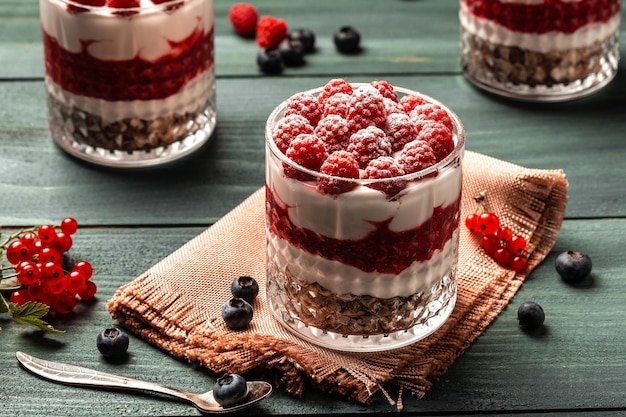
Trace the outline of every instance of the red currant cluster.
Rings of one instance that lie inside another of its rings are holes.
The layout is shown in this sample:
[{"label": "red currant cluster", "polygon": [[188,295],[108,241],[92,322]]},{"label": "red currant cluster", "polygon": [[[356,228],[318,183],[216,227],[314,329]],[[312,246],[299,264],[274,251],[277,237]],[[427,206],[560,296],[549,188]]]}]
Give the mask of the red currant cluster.
[{"label": "red currant cluster", "polygon": [[498,216],[494,213],[487,210],[484,204],[484,195],[479,196],[476,200],[483,212],[474,212],[466,217],[465,222],[466,227],[473,233],[481,235],[480,242],[483,249],[489,255],[501,266],[519,272],[525,271],[528,265],[528,261],[527,257],[524,253],[527,243],[525,239],[519,235],[514,235],[510,228],[500,225]]},{"label": "red currant cluster", "polygon": [[47,305],[58,314],[69,314],[77,304],[77,296],[84,301],[93,298],[97,290],[96,284],[90,280],[93,271],[90,263],[86,261],[79,261],[74,264],[69,272],[64,269],[64,254],[70,249],[73,243],[71,236],[77,232],[78,222],[72,218],[66,218],[58,226],[46,225],[23,229],[8,237],[4,242],[0,243],[0,249],[6,249],[6,259],[10,264],[21,287],[10,294],[10,302],[21,305],[30,302],[37,302]]}]

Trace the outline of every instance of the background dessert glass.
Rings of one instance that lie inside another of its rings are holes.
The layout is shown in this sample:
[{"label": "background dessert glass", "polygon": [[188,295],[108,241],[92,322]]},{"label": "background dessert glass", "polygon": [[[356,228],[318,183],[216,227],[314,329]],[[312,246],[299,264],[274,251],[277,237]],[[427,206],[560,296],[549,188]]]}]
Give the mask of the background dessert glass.
[{"label": "background dessert glass", "polygon": [[[322,346],[340,350],[361,352],[385,350],[407,345],[425,337],[441,326],[452,312],[456,299],[455,279],[458,248],[464,129],[458,117],[442,104],[429,97],[396,86],[397,93],[417,95],[447,110],[453,122],[454,150],[445,159],[425,170],[401,177],[379,180],[354,180],[358,184],[353,190],[336,196],[327,195],[315,190],[316,179],[325,175],[304,168],[289,160],[278,148],[272,138],[273,128],[283,115],[286,102],[278,106],[270,115],[266,125],[267,295],[271,309],[281,324],[301,338]],[[373,182],[395,181],[399,178],[407,182],[406,189],[392,197],[366,186]],[[312,176],[313,181],[301,181],[284,176],[285,165]],[[310,91],[316,95],[321,89]]]},{"label": "background dessert glass", "polygon": [[137,7],[120,9],[105,6],[105,0],[90,0],[88,5],[68,0],[40,0],[40,14],[43,37],[50,130],[57,144],[70,154],[92,163],[115,167],[140,167],[162,164],[189,154],[208,141],[215,127],[214,33],[213,0],[174,0],[157,3],[150,0],[137,0]]},{"label": "background dessert glass", "polygon": [[593,93],[607,84],[614,78],[617,72],[619,56],[618,42],[620,25],[620,0],[557,0],[553,1],[521,0],[460,0],[460,20],[461,34],[460,57],[462,69],[469,80],[482,89],[507,97],[529,101],[563,101],[578,98]]}]

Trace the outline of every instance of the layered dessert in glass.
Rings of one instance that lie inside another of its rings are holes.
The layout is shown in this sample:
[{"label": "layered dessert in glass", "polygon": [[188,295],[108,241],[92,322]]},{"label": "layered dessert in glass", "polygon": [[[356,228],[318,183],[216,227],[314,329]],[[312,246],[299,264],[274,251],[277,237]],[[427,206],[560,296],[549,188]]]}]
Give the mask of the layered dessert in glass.
[{"label": "layered dessert in glass", "polygon": [[461,47],[460,54],[462,68],[469,80],[485,90],[508,97],[531,101],[561,101],[577,98],[593,93],[610,82],[616,75],[619,60],[620,0],[460,0]]},{"label": "layered dessert in glass", "polygon": [[157,165],[182,157],[197,149],[209,139],[215,127],[214,34],[213,0],[40,0],[40,13],[43,38],[50,127],[54,140],[65,150],[76,157],[101,165],[125,167]]},{"label": "layered dessert in glass", "polygon": [[298,336],[321,346],[348,351],[379,351],[407,345],[428,335],[444,323],[453,310],[456,298],[455,278],[458,249],[464,130],[459,118],[443,104],[427,96],[380,81],[364,84],[351,84],[336,78],[321,88],[296,94],[277,107],[269,117],[266,128],[267,297],[272,310],[279,321]]}]

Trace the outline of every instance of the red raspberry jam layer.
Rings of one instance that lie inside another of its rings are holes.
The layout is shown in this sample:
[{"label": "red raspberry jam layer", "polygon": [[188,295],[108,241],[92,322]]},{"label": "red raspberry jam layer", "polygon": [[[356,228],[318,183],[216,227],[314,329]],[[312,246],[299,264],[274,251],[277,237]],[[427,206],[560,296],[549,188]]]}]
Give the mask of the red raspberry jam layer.
[{"label": "red raspberry jam layer", "polygon": [[213,64],[213,29],[206,33],[200,27],[188,37],[180,42],[169,42],[171,47],[170,53],[154,61],[147,61],[139,57],[128,60],[101,60],[93,57],[86,51],[89,44],[96,41],[82,41],[82,50],[76,54],[61,47],[55,39],[43,31],[44,55],[47,75],[63,89],[76,95],[115,101],[149,100],[166,98],[176,93],[192,79],[211,68]]},{"label": "red raspberry jam layer", "polygon": [[499,0],[462,0],[472,15],[496,22],[510,30],[520,32],[541,34],[553,31],[565,33],[572,33],[584,26],[589,24],[606,22],[620,12],[620,0],[583,0],[576,2],[566,2],[559,0],[546,0],[541,4],[501,3]]},{"label": "red raspberry jam layer", "polygon": [[376,228],[363,238],[356,240],[329,238],[318,233],[293,224],[289,217],[288,208],[280,205],[266,184],[266,198],[268,203],[267,216],[270,232],[293,245],[303,250],[330,260],[334,260],[357,268],[366,272],[388,273],[397,275],[416,261],[425,261],[431,258],[435,250],[442,250],[446,243],[452,238],[454,231],[458,229],[459,221],[460,194],[455,202],[445,207],[441,206],[435,208],[432,217],[416,228],[399,232],[388,229],[391,219],[381,222],[371,222]]}]

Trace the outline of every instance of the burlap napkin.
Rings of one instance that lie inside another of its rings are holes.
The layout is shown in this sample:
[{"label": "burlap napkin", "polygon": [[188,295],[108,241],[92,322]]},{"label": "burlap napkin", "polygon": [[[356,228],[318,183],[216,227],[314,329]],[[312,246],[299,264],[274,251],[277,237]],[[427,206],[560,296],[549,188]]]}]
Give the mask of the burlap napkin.
[{"label": "burlap napkin", "polygon": [[[376,392],[382,391],[393,404],[387,387],[399,387],[398,408],[402,408],[402,391],[407,390],[421,397],[455,360],[484,330],[508,303],[526,277],[500,267],[478,247],[477,239],[461,227],[457,304],[451,317],[442,328],[421,342],[392,351],[373,353],[347,353],[320,348],[294,337],[274,320],[265,299],[265,267],[264,190],[260,189],[210,227],[131,282],[121,287],[106,305],[113,318],[151,343],[178,357],[200,364],[218,373],[225,372],[259,375],[298,397],[307,384],[348,400],[367,403]],[[484,190],[489,209],[497,213],[502,223],[528,240],[530,270],[539,264],[551,249],[559,232],[565,209],[568,185],[562,170],[528,169],[472,152],[465,152],[462,219],[475,209],[474,197]],[[230,282],[238,275],[251,275],[259,281],[261,293],[254,303],[254,318],[249,330],[230,332],[221,320],[221,305],[230,298]]]}]

